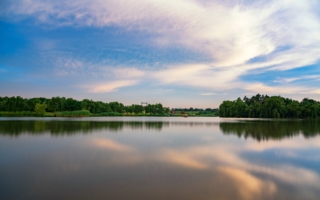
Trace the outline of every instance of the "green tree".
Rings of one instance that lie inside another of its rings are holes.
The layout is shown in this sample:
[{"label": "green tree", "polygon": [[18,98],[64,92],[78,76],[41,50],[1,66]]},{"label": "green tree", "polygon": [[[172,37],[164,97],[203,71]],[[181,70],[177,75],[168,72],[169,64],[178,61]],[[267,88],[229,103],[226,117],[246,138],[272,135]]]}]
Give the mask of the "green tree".
[{"label": "green tree", "polygon": [[69,98],[65,100],[63,104],[63,111],[70,111],[81,110],[82,108],[81,102],[78,101],[74,99],[70,98]]},{"label": "green tree", "polygon": [[63,99],[59,97],[52,97],[49,101],[47,107],[48,111],[54,112],[58,111],[62,111],[63,105]]},{"label": "green tree", "polygon": [[253,117],[276,118],[313,118],[315,119],[320,117],[320,102],[311,99],[305,98],[299,103],[299,102],[288,98],[284,98],[280,96],[274,96],[262,95],[258,94],[250,98],[245,96],[242,101],[239,97],[236,101],[223,101],[221,105],[219,106],[220,110],[220,117]]},{"label": "green tree", "polygon": [[46,104],[42,104],[38,103],[36,104],[34,109],[37,114],[42,115],[46,113]]}]

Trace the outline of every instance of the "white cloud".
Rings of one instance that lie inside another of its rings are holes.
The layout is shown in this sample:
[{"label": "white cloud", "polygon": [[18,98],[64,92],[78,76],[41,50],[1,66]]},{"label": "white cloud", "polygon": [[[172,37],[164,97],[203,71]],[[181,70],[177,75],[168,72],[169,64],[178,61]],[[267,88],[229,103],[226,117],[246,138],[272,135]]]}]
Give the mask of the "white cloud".
[{"label": "white cloud", "polygon": [[139,30],[160,35],[160,41],[174,42],[209,54],[214,58],[216,65],[230,66],[241,64],[254,57],[268,55],[281,46],[291,46],[300,53],[304,48],[319,50],[320,34],[320,23],[314,8],[318,3],[312,0],[286,1],[260,1],[260,3],[244,4],[239,1],[233,4],[216,1],[204,4],[193,0],[177,0],[173,1],[165,0],[138,0],[134,1],[114,0],[104,1],[100,0],[62,1],[29,0],[14,3],[11,7],[11,13],[34,16],[43,23],[52,23],[58,25],[98,26],[99,27],[115,25],[131,30]]},{"label": "white cloud", "polygon": [[315,92],[310,91],[310,88],[306,87],[301,87],[283,86],[268,86],[262,83],[243,83],[242,86],[243,86],[245,90],[253,92],[258,93],[277,94],[298,94],[296,93],[305,94],[311,94]]},{"label": "white cloud", "polygon": [[[250,92],[254,93],[281,94],[318,94],[319,92],[316,86],[309,87],[292,85],[287,84],[278,86],[269,86],[263,83],[259,82],[247,82],[239,80],[239,76],[247,74],[247,70],[261,68],[265,66],[257,64],[249,65],[244,65],[241,67],[230,67],[226,68],[212,67],[208,65],[202,64],[204,65],[183,65],[172,67],[154,72],[149,72],[150,75],[155,78],[159,81],[165,84],[169,84],[184,85],[195,87],[200,87],[214,90],[217,92],[203,93],[200,95],[213,95],[222,91],[234,89],[241,89]],[[308,79],[316,79],[320,77],[317,74],[312,76],[303,76],[294,78],[287,81],[289,83],[295,80]]]},{"label": "white cloud", "polygon": [[203,65],[197,64],[199,65],[183,65],[171,67],[151,73],[151,76],[166,84],[172,84],[172,83],[180,85],[185,85],[198,87],[202,87],[221,90],[224,89],[229,89],[235,87],[235,83],[232,82],[242,73],[242,69],[238,68],[231,69],[233,70],[214,67],[208,65],[202,64]]},{"label": "white cloud", "polygon": [[202,93],[199,95],[205,96],[209,96],[216,95],[216,93],[210,92],[206,93]]},{"label": "white cloud", "polygon": [[117,78],[126,78],[141,77],[145,75],[146,73],[145,71],[139,70],[140,69],[129,67],[131,68],[110,68],[106,70],[108,71],[112,71],[113,75]]},{"label": "white cloud", "polygon": [[312,93],[319,94],[320,94],[320,89],[316,89],[318,90],[313,90]]},{"label": "white cloud", "polygon": [[85,67],[84,62],[80,60],[69,56],[70,57],[58,55],[54,55],[54,59],[51,54],[49,57],[46,55],[45,54],[44,58],[48,63],[50,59],[53,59],[53,64],[55,68],[54,69],[54,74],[60,76],[74,75],[77,74],[82,73]]},{"label": "white cloud", "polygon": [[320,75],[311,75],[307,76],[303,76],[290,78],[281,78],[283,79],[279,78],[274,81],[274,82],[281,83],[288,83],[300,80],[303,80],[308,79],[308,80],[312,79],[310,80],[315,79],[319,79],[320,77]]},{"label": "white cloud", "polygon": [[121,80],[119,81],[112,81],[103,83],[88,85],[82,85],[81,87],[86,89],[88,92],[97,93],[102,93],[113,92],[122,87],[130,86],[134,85],[138,83],[138,81],[134,80]]},{"label": "white cloud", "polygon": [[[217,1],[177,0],[173,1],[167,0],[137,0],[133,1],[123,0],[84,0],[74,1],[22,0],[18,2],[16,0],[7,11],[10,15],[29,16],[35,17],[39,22],[59,26],[93,26],[98,27],[117,26],[127,30],[136,30],[154,35],[152,39],[152,44],[161,46],[178,45],[211,56],[213,62],[189,65],[183,64],[176,66],[167,66],[155,72],[148,72],[129,67],[125,68],[113,69],[112,73],[117,79],[136,78],[146,78],[147,73],[162,83],[200,87],[218,90],[241,88],[248,91],[290,93],[314,91],[312,93],[319,93],[318,88],[295,87],[273,87],[260,83],[252,84],[239,80],[240,75],[249,74],[250,70],[259,69],[259,73],[269,70],[286,70],[314,64],[320,61],[320,21],[317,8],[320,7],[319,1],[313,0],[254,1],[250,4],[239,1]],[[91,91],[113,91],[117,88],[133,84],[129,81],[117,81],[110,86],[104,85],[95,86]],[[78,69],[82,67],[81,63],[71,62],[64,63],[68,69]],[[303,78],[298,77],[294,79],[287,79],[286,84]],[[247,61],[258,57],[262,58],[254,63]],[[67,73],[65,69],[61,74]]]}]

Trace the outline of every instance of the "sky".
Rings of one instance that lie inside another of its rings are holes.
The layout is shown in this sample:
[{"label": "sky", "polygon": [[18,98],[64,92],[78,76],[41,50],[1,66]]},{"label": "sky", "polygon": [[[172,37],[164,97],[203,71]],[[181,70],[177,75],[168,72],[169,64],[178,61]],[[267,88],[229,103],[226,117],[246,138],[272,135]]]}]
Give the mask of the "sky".
[{"label": "sky", "polygon": [[154,103],[161,103],[165,106],[180,108],[217,108],[223,100],[233,100],[257,94],[279,95],[301,101],[305,97],[320,101],[320,1],[316,0],[153,0],[17,0],[1,0],[0,8],[0,96],[45,97],[49,98],[57,96],[71,97],[80,100],[87,98],[96,101],[110,102],[117,101],[129,105],[143,102]]}]

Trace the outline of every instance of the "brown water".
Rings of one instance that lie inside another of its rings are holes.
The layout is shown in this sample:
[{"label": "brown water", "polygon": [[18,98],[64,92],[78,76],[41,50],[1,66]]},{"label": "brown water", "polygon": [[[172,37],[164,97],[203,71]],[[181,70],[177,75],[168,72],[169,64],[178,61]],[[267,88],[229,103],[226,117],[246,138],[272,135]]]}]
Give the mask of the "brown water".
[{"label": "brown water", "polygon": [[212,118],[124,117],[102,118],[0,118],[0,199],[149,199],[253,199],[310,199],[318,200],[320,196],[320,121],[284,120],[249,120]]}]

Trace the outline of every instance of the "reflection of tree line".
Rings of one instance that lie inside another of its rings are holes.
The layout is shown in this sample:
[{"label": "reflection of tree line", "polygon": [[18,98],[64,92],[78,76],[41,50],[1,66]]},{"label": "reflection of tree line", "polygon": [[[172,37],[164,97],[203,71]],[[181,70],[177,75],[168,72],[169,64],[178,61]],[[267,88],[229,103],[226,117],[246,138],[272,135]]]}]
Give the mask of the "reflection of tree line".
[{"label": "reflection of tree line", "polygon": [[320,122],[317,120],[313,120],[277,121],[269,120],[267,121],[249,121],[230,123],[220,123],[220,130],[225,134],[231,134],[238,135],[238,137],[251,138],[259,141],[264,140],[271,140],[269,139],[278,140],[290,137],[297,136],[301,134],[306,138],[314,137],[320,134]]},{"label": "reflection of tree line", "polygon": [[134,130],[138,129],[157,130],[161,130],[164,126],[169,126],[169,122],[109,122],[87,121],[0,121],[0,135],[10,135],[31,134],[42,134],[49,133],[53,135],[75,134],[80,133],[91,133],[92,131],[103,130],[110,131],[114,132],[122,130],[124,128],[128,128]]},{"label": "reflection of tree line", "polygon": [[316,136],[316,135],[320,134],[320,122],[316,120],[292,120],[284,121],[272,120],[233,122],[223,122],[219,123],[205,122],[131,122],[111,121],[107,122],[91,121],[13,121],[0,121],[0,135],[10,135],[17,136],[23,134],[44,134],[49,133],[53,135],[86,134],[95,131],[106,131],[115,132],[123,130],[125,128],[133,130],[145,129],[148,130],[162,130],[162,128],[172,126],[193,127],[197,128],[203,126],[208,127],[219,126],[221,131],[225,134],[234,134],[246,138],[250,137],[259,141],[273,139],[279,139],[296,136],[300,134],[307,138]]}]

